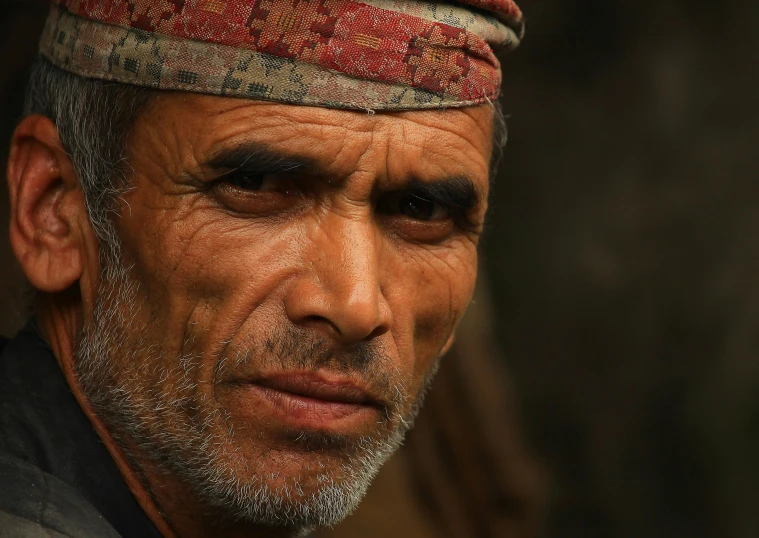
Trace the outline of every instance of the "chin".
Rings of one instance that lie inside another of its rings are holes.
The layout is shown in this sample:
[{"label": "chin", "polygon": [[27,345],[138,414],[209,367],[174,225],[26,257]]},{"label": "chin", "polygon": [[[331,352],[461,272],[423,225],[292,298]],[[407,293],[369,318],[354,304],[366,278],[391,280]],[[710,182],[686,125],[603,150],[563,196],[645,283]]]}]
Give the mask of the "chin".
[{"label": "chin", "polygon": [[331,526],[337,524],[354,511],[364,496],[374,476],[387,457],[375,460],[370,465],[366,456],[359,458],[355,464],[346,463],[344,458],[317,452],[304,453],[298,450],[267,451],[254,465],[249,461],[225,462],[224,467],[207,468],[203,482],[202,495],[209,504],[232,519],[250,524],[279,527],[304,528]]},{"label": "chin", "polygon": [[404,434],[399,427],[388,431],[387,424],[380,426],[375,422],[371,433],[362,428],[337,431],[333,429],[298,429],[277,423],[266,426],[256,423],[241,424],[239,429],[232,425],[225,429],[215,428],[217,435],[206,435],[203,446],[185,446],[181,452],[195,456],[178,460],[182,462],[180,471],[186,482],[217,515],[243,523],[297,529],[335,525],[354,511],[364,496],[372,480],[380,468],[400,445]]}]

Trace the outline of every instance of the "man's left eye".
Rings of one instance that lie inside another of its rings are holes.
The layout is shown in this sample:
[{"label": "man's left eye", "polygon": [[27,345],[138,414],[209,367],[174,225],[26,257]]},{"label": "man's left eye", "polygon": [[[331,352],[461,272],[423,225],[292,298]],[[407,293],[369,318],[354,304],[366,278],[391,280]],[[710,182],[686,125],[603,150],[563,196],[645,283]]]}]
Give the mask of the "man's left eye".
[{"label": "man's left eye", "polygon": [[396,196],[394,211],[407,217],[415,220],[424,221],[439,221],[448,219],[451,215],[450,211],[445,208],[440,204],[412,193],[406,193]]}]

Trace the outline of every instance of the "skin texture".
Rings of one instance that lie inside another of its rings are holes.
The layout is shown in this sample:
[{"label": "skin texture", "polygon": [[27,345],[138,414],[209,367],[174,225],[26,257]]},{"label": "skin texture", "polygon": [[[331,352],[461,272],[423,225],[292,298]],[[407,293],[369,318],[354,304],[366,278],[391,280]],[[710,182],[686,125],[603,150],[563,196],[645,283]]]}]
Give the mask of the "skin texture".
[{"label": "skin texture", "polygon": [[[243,455],[220,462],[244,478],[263,471],[277,471],[268,479],[272,488],[297,482],[305,499],[318,487],[317,473],[331,472],[338,479],[361,439],[384,439],[402,428],[437,361],[451,343],[456,326],[471,299],[477,268],[477,243],[486,211],[493,112],[487,107],[442,111],[418,111],[378,115],[184,94],[163,94],[152,100],[137,120],[129,141],[132,188],[122,198],[115,223],[124,265],[135,291],[131,307],[117,305],[130,321],[107,381],[134,390],[148,405],[183,398],[187,405],[139,417],[149,426],[139,434],[123,429],[117,418],[93,410],[77,374],[76,350],[84,327],[92,323],[102,279],[97,240],[88,222],[76,174],[50,121],[40,117],[25,118],[14,136],[8,174],[12,203],[11,242],[31,283],[42,293],[37,315],[70,384],[147,513],[166,536],[289,536],[297,529],[256,527],[211,511],[186,481],[151,455],[143,439],[182,421],[204,424],[205,432],[222,441],[223,452]],[[293,423],[258,392],[251,393],[246,382],[282,370],[307,372],[359,388],[372,395],[372,403],[344,416],[310,414]],[[296,171],[267,174],[226,167],[221,154],[246,155],[245,151],[278,155],[264,162],[291,169],[291,160],[304,161]],[[466,207],[408,197],[429,184],[441,185]],[[277,345],[288,334],[316,349],[321,360],[299,359]],[[193,433],[176,431],[178,440]]]}]

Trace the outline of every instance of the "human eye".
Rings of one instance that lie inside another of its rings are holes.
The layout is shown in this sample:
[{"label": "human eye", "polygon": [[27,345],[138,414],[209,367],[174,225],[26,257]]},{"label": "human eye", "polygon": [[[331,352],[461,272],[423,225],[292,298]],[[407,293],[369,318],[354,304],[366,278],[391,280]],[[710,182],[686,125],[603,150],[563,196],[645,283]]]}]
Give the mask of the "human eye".
[{"label": "human eye", "polygon": [[220,178],[219,182],[240,190],[252,192],[269,192],[279,190],[282,186],[283,181],[280,181],[276,174],[266,173],[240,172],[232,172]]},{"label": "human eye", "polygon": [[296,204],[299,192],[293,179],[284,175],[275,173],[240,171],[234,171],[223,175],[213,182],[212,187],[213,196],[222,206],[237,213],[246,214],[271,214],[288,210]]},{"label": "human eye", "polygon": [[410,241],[435,243],[442,241],[451,236],[456,226],[453,212],[441,203],[428,196],[411,191],[402,191],[384,195],[378,205],[378,213],[385,222],[387,226],[400,236]]},{"label": "human eye", "polygon": [[420,221],[439,221],[451,218],[451,212],[439,203],[414,193],[401,193],[395,196],[388,208],[392,211],[407,218]]}]

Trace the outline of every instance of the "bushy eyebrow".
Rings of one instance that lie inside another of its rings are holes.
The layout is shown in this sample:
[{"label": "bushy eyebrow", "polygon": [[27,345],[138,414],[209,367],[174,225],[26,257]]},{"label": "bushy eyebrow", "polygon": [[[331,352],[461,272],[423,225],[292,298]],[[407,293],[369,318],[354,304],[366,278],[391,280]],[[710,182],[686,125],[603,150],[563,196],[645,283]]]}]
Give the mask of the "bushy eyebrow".
[{"label": "bushy eyebrow", "polygon": [[[289,174],[308,172],[310,177],[329,176],[320,164],[311,158],[277,152],[258,144],[242,144],[234,147],[222,149],[216,153],[206,162],[205,166],[218,173],[218,179],[235,172]],[[394,192],[404,191],[440,204],[447,209],[465,212],[480,206],[483,202],[483,196],[471,178],[459,175],[428,181],[413,179],[393,189]],[[376,194],[383,195],[382,191]]]},{"label": "bushy eyebrow", "polygon": [[307,158],[279,153],[258,145],[243,144],[230,148],[223,149],[214,154],[204,165],[215,171],[222,172],[221,177],[238,171],[252,173],[295,173],[316,168],[313,161]]},{"label": "bushy eyebrow", "polygon": [[484,198],[471,179],[465,176],[453,176],[447,178],[430,181],[413,180],[401,189],[420,197],[437,203],[449,210],[468,211],[480,206]]}]

